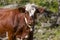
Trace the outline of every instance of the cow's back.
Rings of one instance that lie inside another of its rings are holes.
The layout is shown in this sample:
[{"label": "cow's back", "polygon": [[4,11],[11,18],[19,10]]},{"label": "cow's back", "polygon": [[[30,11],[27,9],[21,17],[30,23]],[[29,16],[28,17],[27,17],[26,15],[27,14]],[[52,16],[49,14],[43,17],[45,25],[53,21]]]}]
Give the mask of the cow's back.
[{"label": "cow's back", "polygon": [[5,30],[9,30],[7,31],[12,30],[13,30],[14,24],[17,20],[17,16],[19,12],[19,10],[17,9],[0,9],[0,32],[4,32]]}]

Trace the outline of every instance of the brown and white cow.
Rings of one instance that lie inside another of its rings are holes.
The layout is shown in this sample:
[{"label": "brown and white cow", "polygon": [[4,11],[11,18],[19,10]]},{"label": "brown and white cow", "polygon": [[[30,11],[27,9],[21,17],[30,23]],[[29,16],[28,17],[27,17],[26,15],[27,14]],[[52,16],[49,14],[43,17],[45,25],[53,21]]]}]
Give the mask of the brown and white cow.
[{"label": "brown and white cow", "polygon": [[14,38],[18,37],[22,39],[28,36],[25,35],[28,35],[32,29],[30,29],[32,28],[28,26],[31,25],[33,22],[32,18],[27,14],[29,13],[25,11],[25,8],[21,7],[17,8],[19,7],[16,7],[16,5],[10,5],[6,6],[2,8],[0,8],[0,33],[2,33],[7,32],[8,34],[8,40],[17,40]]},{"label": "brown and white cow", "polygon": [[[37,6],[34,5],[34,4],[27,4],[24,9],[24,7],[19,7],[18,9],[17,5],[14,4],[14,5],[9,5],[2,8],[0,8],[0,33],[4,33],[4,32],[7,32],[8,33],[8,40],[17,40],[15,39],[16,37],[20,38],[22,40],[25,38],[29,37],[29,39],[28,40],[32,40],[31,38],[32,38],[31,36],[28,35],[31,35],[31,33],[33,33],[33,30],[32,29],[34,28],[32,26],[34,26],[35,23],[35,20],[37,17],[36,16],[38,12],[39,14],[42,13],[45,10],[41,8],[38,8]],[[32,35],[33,35],[33,34]]]}]

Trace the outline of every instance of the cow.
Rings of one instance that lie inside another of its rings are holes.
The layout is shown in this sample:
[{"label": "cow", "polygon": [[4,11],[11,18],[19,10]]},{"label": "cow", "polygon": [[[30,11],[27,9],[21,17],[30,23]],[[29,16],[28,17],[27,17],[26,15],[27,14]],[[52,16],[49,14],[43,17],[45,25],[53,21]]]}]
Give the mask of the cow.
[{"label": "cow", "polygon": [[0,8],[0,32],[1,34],[7,32],[8,34],[8,40],[16,40],[16,37],[18,37],[22,39],[26,37],[28,37],[28,35],[32,30],[30,25],[34,24],[33,23],[33,22],[32,18],[29,16],[28,12],[26,12],[25,8],[21,7],[17,7],[17,5],[10,5]]},{"label": "cow", "polygon": [[34,38],[32,37],[33,33],[34,29],[33,29],[37,18],[37,14],[41,14],[44,10],[43,8],[38,7],[34,4],[28,4],[24,6],[26,7],[17,7],[17,5],[13,4],[15,5],[9,5],[2,8],[0,8],[0,33],[2,33],[7,32],[8,34],[8,40],[16,40],[16,38],[21,38],[19,39],[24,40],[24,38],[29,38],[26,40],[32,40]]},{"label": "cow", "polygon": [[[28,3],[27,5],[26,3],[24,10],[25,8],[26,12],[28,12],[29,17],[27,18],[30,18],[34,21],[30,24],[32,24],[30,27],[29,23],[30,21],[27,23],[25,19],[25,23],[28,24],[24,26],[27,26],[31,29],[28,29],[28,31],[26,30],[21,34],[23,35],[19,34],[18,36],[22,39],[20,40],[23,40],[25,36],[27,38],[28,36],[28,39],[26,40],[33,40],[33,37],[34,27],[36,23],[36,21],[38,17],[38,15],[39,17],[41,13],[42,14],[44,12],[48,12],[48,10],[46,10],[46,9],[42,7],[38,7],[37,5]],[[24,27],[24,29],[25,29],[25,28]],[[29,30],[30,30],[31,31],[29,31]],[[30,35],[27,35],[28,34]]]},{"label": "cow", "polygon": [[[27,38],[27,40],[33,40],[33,37],[32,37],[34,29],[34,26],[36,22],[37,16],[38,13],[39,15],[44,12],[44,9],[39,7],[34,4],[26,4],[28,5],[24,5],[26,6],[22,8],[24,10],[18,10],[21,12],[18,18],[20,19],[18,26],[18,27],[15,32],[14,35],[15,33],[16,37],[22,39],[20,40],[24,40],[24,38]],[[20,9],[21,9],[21,8],[20,7]],[[23,14],[23,12],[24,12],[24,13]],[[20,26],[19,27],[19,25],[20,25]]]}]

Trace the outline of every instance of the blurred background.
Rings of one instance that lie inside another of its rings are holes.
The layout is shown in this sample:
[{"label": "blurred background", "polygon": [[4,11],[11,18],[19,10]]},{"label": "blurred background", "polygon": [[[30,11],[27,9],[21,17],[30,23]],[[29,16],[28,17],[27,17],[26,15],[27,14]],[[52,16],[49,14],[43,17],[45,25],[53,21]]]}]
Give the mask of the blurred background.
[{"label": "blurred background", "polygon": [[21,5],[24,5],[28,3],[35,3],[35,4],[43,7],[47,7],[49,9],[54,12],[57,12],[58,10],[58,1],[56,0],[0,0],[0,6],[3,6],[15,3],[17,3]]},{"label": "blurred background", "polygon": [[42,14],[38,17],[37,22],[34,28],[34,40],[60,40],[60,6],[59,8],[60,4],[60,1],[58,0],[0,0],[0,7],[7,5],[16,3],[20,5],[20,6],[25,5],[28,3],[33,3],[39,6],[40,7],[44,7],[45,8],[47,12],[43,12],[43,14]]}]

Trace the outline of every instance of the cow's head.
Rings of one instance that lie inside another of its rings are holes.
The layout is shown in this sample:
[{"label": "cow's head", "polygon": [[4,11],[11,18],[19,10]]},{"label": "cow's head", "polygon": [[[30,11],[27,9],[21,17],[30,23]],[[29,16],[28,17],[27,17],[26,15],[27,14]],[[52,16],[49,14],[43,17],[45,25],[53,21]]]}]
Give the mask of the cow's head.
[{"label": "cow's head", "polygon": [[28,4],[24,6],[26,7],[25,10],[29,12],[29,16],[32,17],[32,15],[35,19],[37,14],[41,14],[44,10],[43,8],[39,8],[37,5],[33,4]]}]

